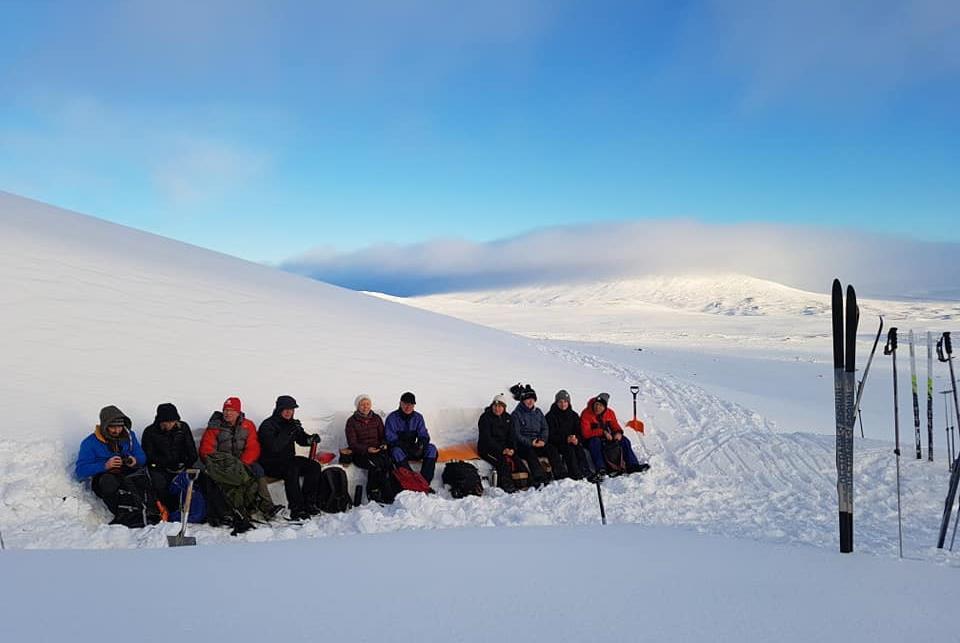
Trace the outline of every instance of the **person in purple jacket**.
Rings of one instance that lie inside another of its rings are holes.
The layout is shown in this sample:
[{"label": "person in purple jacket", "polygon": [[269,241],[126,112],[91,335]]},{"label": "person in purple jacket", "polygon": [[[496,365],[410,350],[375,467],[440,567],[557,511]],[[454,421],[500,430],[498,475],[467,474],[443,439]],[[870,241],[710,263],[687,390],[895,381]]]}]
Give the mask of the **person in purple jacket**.
[{"label": "person in purple jacket", "polygon": [[100,423],[92,434],[85,438],[81,444],[75,467],[75,477],[81,481],[90,480],[92,492],[103,500],[114,516],[110,524],[120,524],[130,527],[138,527],[159,522],[161,515],[145,468],[146,456],[131,428],[132,421],[115,406],[107,406],[100,410]]},{"label": "person in purple jacket", "polygon": [[392,458],[397,465],[409,468],[409,460],[421,460],[420,474],[430,483],[434,475],[438,451],[432,443],[422,415],[415,411],[416,400],[413,392],[406,392],[401,396],[399,408],[388,415],[385,424],[385,438]]}]

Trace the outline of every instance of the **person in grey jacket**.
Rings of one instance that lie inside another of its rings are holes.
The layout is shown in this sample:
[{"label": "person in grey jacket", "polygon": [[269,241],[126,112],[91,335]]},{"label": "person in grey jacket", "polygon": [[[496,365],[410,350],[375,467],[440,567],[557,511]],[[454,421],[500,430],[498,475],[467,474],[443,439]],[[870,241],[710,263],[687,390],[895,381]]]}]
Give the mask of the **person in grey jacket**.
[{"label": "person in grey jacket", "polygon": [[519,394],[519,403],[511,415],[517,442],[517,453],[528,465],[531,476],[536,484],[546,484],[552,477],[542,467],[539,458],[546,457],[554,471],[564,470],[564,465],[558,451],[548,442],[549,427],[543,412],[536,406],[537,398],[536,391],[527,384]]}]

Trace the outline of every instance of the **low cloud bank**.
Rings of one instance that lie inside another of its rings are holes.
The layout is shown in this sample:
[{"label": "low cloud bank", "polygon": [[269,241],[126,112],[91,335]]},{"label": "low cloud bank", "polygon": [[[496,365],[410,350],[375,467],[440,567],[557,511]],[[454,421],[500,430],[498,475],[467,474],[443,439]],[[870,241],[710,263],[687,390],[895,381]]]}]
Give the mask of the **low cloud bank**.
[{"label": "low cloud bank", "polygon": [[960,243],[925,242],[851,230],[768,224],[709,224],[687,220],[645,220],[546,228],[514,237],[483,243],[444,239],[406,245],[382,244],[343,254],[321,248],[281,263],[283,269],[344,287],[407,296],[541,284],[568,283],[659,274],[741,273],[811,291],[827,292],[834,276],[857,286],[859,294],[880,297],[923,297],[960,299]]}]

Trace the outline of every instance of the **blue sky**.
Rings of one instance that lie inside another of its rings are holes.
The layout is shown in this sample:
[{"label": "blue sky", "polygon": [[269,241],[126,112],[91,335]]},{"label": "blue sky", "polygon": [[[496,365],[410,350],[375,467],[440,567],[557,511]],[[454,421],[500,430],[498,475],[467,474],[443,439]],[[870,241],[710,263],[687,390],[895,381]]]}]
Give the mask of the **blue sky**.
[{"label": "blue sky", "polygon": [[556,225],[584,225],[603,231],[603,222],[682,218],[713,226],[749,223],[825,226],[955,242],[960,235],[960,5],[950,0],[821,2],[530,2],[446,3],[122,2],[8,2],[0,6],[0,189],[250,259],[279,263],[294,257],[336,256],[386,244],[413,252],[419,243],[451,238],[482,244]]}]

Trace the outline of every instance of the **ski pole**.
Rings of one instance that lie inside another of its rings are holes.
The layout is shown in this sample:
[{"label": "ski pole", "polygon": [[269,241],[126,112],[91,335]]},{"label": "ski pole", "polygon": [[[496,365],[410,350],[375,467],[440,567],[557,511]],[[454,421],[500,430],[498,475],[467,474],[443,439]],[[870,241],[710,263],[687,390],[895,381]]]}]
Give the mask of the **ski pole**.
[{"label": "ski pole", "polygon": [[943,429],[947,435],[947,444],[946,448],[947,454],[947,468],[953,471],[953,427],[950,423],[952,423],[950,409],[950,395],[951,391],[939,391],[943,398]]},{"label": "ski pole", "polygon": [[861,437],[864,437],[862,418],[860,411],[860,405],[866,381],[871,367],[872,361],[880,339],[884,325],[882,314],[879,318],[879,327],[866,365],[864,370],[863,377],[858,383],[855,402],[856,415],[860,418],[861,433]]},{"label": "ski pole", "polygon": [[599,477],[596,481],[596,485],[599,505],[601,516],[602,521],[602,525],[606,525],[606,517],[602,494],[601,483]]},{"label": "ski pole", "polygon": [[889,331],[886,345],[884,349],[884,355],[891,355],[893,370],[894,408],[895,442],[896,470],[898,526],[899,557],[902,558],[903,554],[902,523],[900,478],[900,463],[899,424],[898,383],[896,364],[897,336],[897,328],[893,327]]},{"label": "ski pole", "polygon": [[945,450],[947,458],[948,470],[952,470],[953,464],[953,458],[952,456],[953,450],[951,442],[950,428],[950,416],[948,404],[948,397],[951,391],[945,390],[940,392],[943,396],[944,406],[945,430]]},{"label": "ski pole", "polygon": [[954,522],[953,533],[952,531],[951,541],[949,549],[952,553],[954,545],[957,529],[957,522],[960,517],[960,511],[958,511],[955,517]]},{"label": "ski pole", "polygon": [[958,406],[956,380],[953,367],[952,356],[951,332],[944,332],[937,344],[938,361],[947,362],[949,367],[950,379],[950,383],[957,423],[955,426],[960,426],[960,404]]}]

